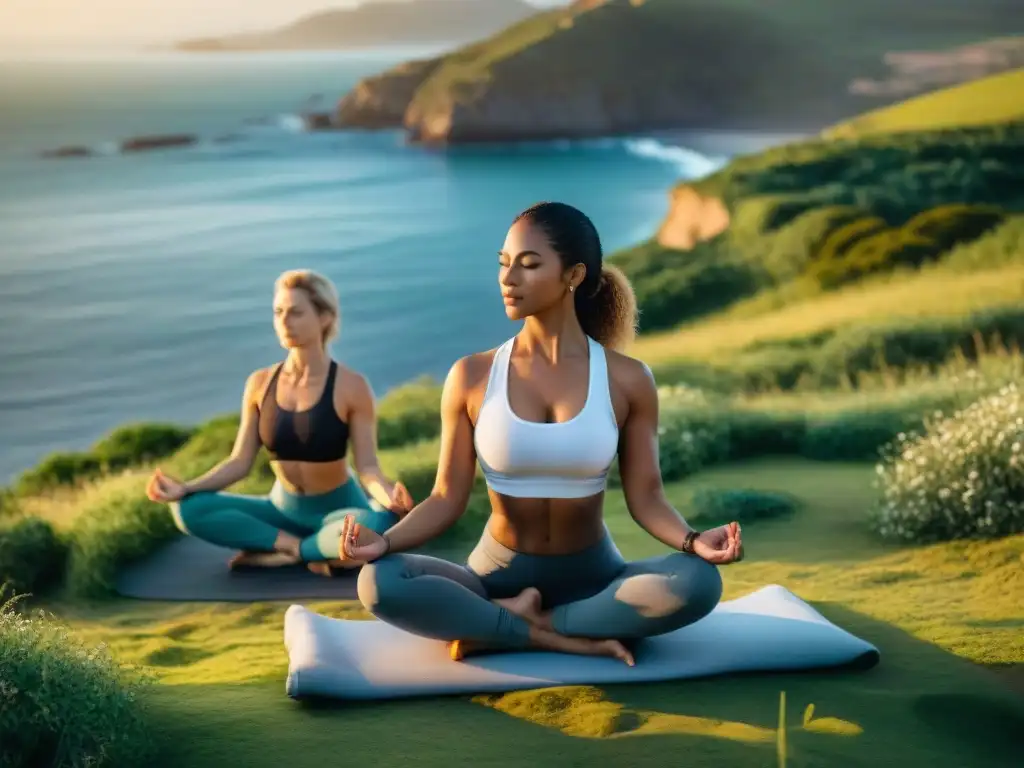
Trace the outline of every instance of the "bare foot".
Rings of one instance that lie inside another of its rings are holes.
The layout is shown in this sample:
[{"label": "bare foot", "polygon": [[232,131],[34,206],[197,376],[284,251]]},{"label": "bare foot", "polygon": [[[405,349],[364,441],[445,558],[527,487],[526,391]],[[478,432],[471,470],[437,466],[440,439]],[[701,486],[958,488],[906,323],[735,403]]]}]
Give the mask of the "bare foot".
[{"label": "bare foot", "polygon": [[621,660],[631,667],[635,665],[634,657],[624,644],[617,640],[611,639],[598,640],[582,638],[565,638],[574,644],[579,643],[579,650],[568,651],[583,655],[604,656]]},{"label": "bare foot", "polygon": [[298,555],[282,552],[250,552],[244,551],[238,553],[229,560],[228,565],[231,570],[246,567],[282,567],[296,564],[301,560]]},{"label": "bare foot", "polygon": [[461,661],[468,656],[476,655],[487,651],[488,650],[484,645],[470,641],[457,640],[447,642],[447,647],[450,658],[454,661]]},{"label": "bare foot", "polygon": [[541,609],[542,601],[541,593],[536,588],[528,587],[514,598],[496,599],[493,602],[505,608],[512,613],[521,617],[533,624],[547,628]]},{"label": "bare foot", "polygon": [[[577,655],[602,656],[618,659],[630,666],[636,665],[634,657],[624,644],[617,640],[602,640],[583,638],[570,638],[548,631],[535,629],[531,634],[531,641],[535,648]],[[461,661],[470,656],[484,654],[498,650],[477,642],[462,640],[454,640],[447,643],[450,658],[454,661]]]}]

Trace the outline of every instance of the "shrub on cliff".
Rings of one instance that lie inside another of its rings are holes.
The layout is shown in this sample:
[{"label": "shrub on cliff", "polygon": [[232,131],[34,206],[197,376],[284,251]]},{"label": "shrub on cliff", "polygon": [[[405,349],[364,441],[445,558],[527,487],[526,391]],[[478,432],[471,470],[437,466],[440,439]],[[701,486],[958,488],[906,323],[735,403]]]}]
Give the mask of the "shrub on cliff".
[{"label": "shrub on cliff", "polygon": [[139,698],[148,682],[134,671],[117,665],[104,646],[88,647],[66,629],[44,614],[29,616],[17,611],[12,600],[0,605],[0,765],[9,768],[98,768],[146,764],[154,755],[154,744]]},{"label": "shrub on cliff", "polygon": [[1005,217],[1024,210],[1024,125],[1017,125],[876,136],[853,141],[807,141],[740,157],[707,178],[687,183],[701,196],[722,199],[732,219],[728,230],[685,251],[662,247],[655,241],[611,256],[634,282],[644,330],[664,329],[716,312],[766,289],[776,289],[800,280],[819,290],[854,281],[866,275],[908,269],[964,251],[965,243],[985,241],[983,262],[1020,259],[1021,229],[999,224]]},{"label": "shrub on cliff", "polygon": [[883,219],[876,216],[862,217],[841,226],[827,236],[810,264],[809,272],[825,287],[835,287],[873,273],[909,267],[915,267],[938,258],[955,246],[978,238],[1003,221],[1006,214],[994,206],[978,206],[953,204],[939,206],[916,214],[900,227],[889,228]]},{"label": "shrub on cliff", "polygon": [[116,471],[170,455],[184,444],[192,434],[193,430],[173,425],[152,423],[154,424],[131,424],[117,428],[84,452],[67,452],[51,454],[38,466],[22,474],[17,481],[16,489],[19,494],[30,495],[93,478],[107,472]]},{"label": "shrub on cliff", "polygon": [[707,314],[754,293],[765,283],[757,267],[732,256],[727,238],[721,237],[699,244],[693,250],[685,252],[667,250],[652,242],[635,252],[627,252],[613,256],[611,262],[619,266],[631,281],[640,307],[640,327],[643,332],[664,329]]},{"label": "shrub on cliff", "polygon": [[381,449],[393,448],[434,438],[440,434],[440,415],[441,385],[429,378],[423,377],[417,380],[391,390],[378,406],[378,443]]},{"label": "shrub on cliff", "polygon": [[957,245],[950,250],[945,259],[951,266],[965,270],[982,269],[1021,261],[1024,257],[1024,215],[1013,215],[975,240]]},{"label": "shrub on cliff", "polygon": [[1024,532],[1024,392],[1014,382],[946,417],[940,414],[929,420],[921,433],[901,433],[887,448],[885,458],[877,467],[881,498],[871,517],[872,526],[883,537],[901,541],[921,543],[970,538],[989,538]]}]

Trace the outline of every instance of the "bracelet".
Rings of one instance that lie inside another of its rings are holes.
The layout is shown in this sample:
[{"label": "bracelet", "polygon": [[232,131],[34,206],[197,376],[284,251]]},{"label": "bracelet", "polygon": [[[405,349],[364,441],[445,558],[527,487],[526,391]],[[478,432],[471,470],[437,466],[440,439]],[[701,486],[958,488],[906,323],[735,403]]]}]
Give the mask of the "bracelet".
[{"label": "bracelet", "polygon": [[691,530],[686,534],[680,551],[691,554],[694,554],[693,544],[694,540],[701,534],[695,530]]}]

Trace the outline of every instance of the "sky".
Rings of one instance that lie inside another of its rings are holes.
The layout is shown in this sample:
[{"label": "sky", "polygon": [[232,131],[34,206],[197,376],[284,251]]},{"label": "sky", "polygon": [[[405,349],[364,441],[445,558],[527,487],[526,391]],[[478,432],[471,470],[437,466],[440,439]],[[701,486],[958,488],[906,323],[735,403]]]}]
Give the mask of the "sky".
[{"label": "sky", "polygon": [[[288,23],[309,13],[335,7],[359,4],[360,0],[0,0],[0,41],[20,47],[81,46],[87,47],[121,43],[134,44],[160,43],[195,36],[215,35],[264,29]],[[547,6],[564,4],[567,0],[526,0],[534,5]]]}]

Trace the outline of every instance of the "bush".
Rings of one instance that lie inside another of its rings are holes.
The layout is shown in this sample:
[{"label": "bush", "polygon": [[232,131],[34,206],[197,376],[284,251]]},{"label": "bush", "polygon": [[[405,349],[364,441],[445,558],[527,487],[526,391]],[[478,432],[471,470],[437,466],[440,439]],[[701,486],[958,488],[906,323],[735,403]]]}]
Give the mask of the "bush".
[{"label": "bush", "polygon": [[437,437],[440,433],[440,412],[441,386],[429,378],[424,377],[390,391],[382,400],[378,408],[378,445],[383,449],[397,447]]},{"label": "bush", "polygon": [[67,572],[67,584],[72,595],[87,597],[103,597],[113,593],[118,571],[122,566],[146,556],[177,535],[177,529],[166,505],[153,502],[141,496],[124,494],[113,496],[94,506],[86,509],[76,518],[68,534],[70,547]]},{"label": "bush", "polygon": [[901,541],[923,543],[970,538],[995,537],[1024,532],[1024,393],[1012,383],[946,418],[940,414],[926,423],[922,434],[902,433],[886,447],[884,459],[877,467],[881,498],[871,517],[873,527],[882,537]]},{"label": "bush", "polygon": [[5,586],[17,593],[39,593],[59,582],[63,574],[66,555],[66,546],[49,523],[39,518],[28,517],[0,523],[0,586]]},{"label": "bush", "polygon": [[667,482],[678,480],[693,474],[706,466],[725,460],[729,456],[730,446],[729,423],[716,411],[707,407],[681,407],[663,409],[658,427],[659,451],[659,464],[663,479]]},{"label": "bush", "polygon": [[928,261],[936,259],[957,245],[975,240],[1003,221],[1005,213],[995,206],[955,204],[934,207],[914,215],[901,227],[889,228],[883,219],[876,217],[858,219],[835,230],[826,238],[812,263],[810,272],[823,287],[832,288],[876,272],[891,271],[900,267],[918,267]]},{"label": "bush", "polygon": [[672,327],[685,320],[696,318],[729,305],[756,292],[765,282],[760,269],[733,256],[726,237],[720,236],[706,242],[699,243],[690,251],[680,251],[661,248],[655,244],[649,244],[639,251],[626,251],[611,257],[610,262],[620,267],[632,283],[640,311],[640,324],[644,332]]},{"label": "bush", "polygon": [[105,766],[144,765],[154,754],[154,744],[138,700],[147,682],[133,671],[119,666],[102,646],[90,648],[42,613],[30,618],[14,610],[11,600],[0,607],[0,765],[8,768],[101,768]]},{"label": "bush", "polygon": [[902,431],[920,426],[923,414],[899,407],[852,411],[808,420],[798,451],[803,457],[820,461],[857,461],[877,459],[883,447]]},{"label": "bush", "polygon": [[18,500],[14,492],[9,489],[0,489],[0,520],[12,518],[18,513]]},{"label": "bush", "polygon": [[699,521],[702,527],[711,528],[734,521],[741,524],[780,517],[795,512],[798,503],[791,497],[781,493],[742,489],[704,489],[694,494],[692,501],[693,510],[692,521]]},{"label": "bush", "polygon": [[1011,217],[973,241],[962,243],[952,248],[945,258],[945,262],[958,269],[970,270],[1004,265],[1010,263],[1018,263],[1024,256],[1024,214]]},{"label": "bush", "polygon": [[[644,330],[664,329],[720,311],[763,290],[816,292],[871,274],[913,268],[957,250],[959,263],[1002,263],[1020,258],[1021,229],[1000,222],[1024,208],[1024,122],[1013,125],[873,136],[853,141],[807,140],[736,158],[723,169],[687,186],[704,198],[718,198],[728,208],[732,220],[728,230],[684,252],[665,248],[654,241],[614,254],[611,259],[633,280]],[[973,255],[965,252],[971,242],[985,241]]]},{"label": "bush", "polygon": [[99,441],[88,452],[65,452],[51,454],[38,466],[23,473],[17,481],[16,490],[20,495],[32,495],[51,489],[94,478],[104,473],[114,471],[141,464],[151,460],[168,456],[180,448],[191,436],[192,430],[172,425],[160,424],[134,424],[118,428]]},{"label": "bush", "polygon": [[[382,469],[393,478],[400,480],[406,485],[416,505],[431,495],[436,477],[440,445],[438,440],[431,440],[382,454]],[[490,503],[482,473],[478,466],[475,471],[473,488],[466,510],[455,525],[429,546],[444,545],[450,542],[468,540],[479,537],[485,522],[490,513]]]}]

